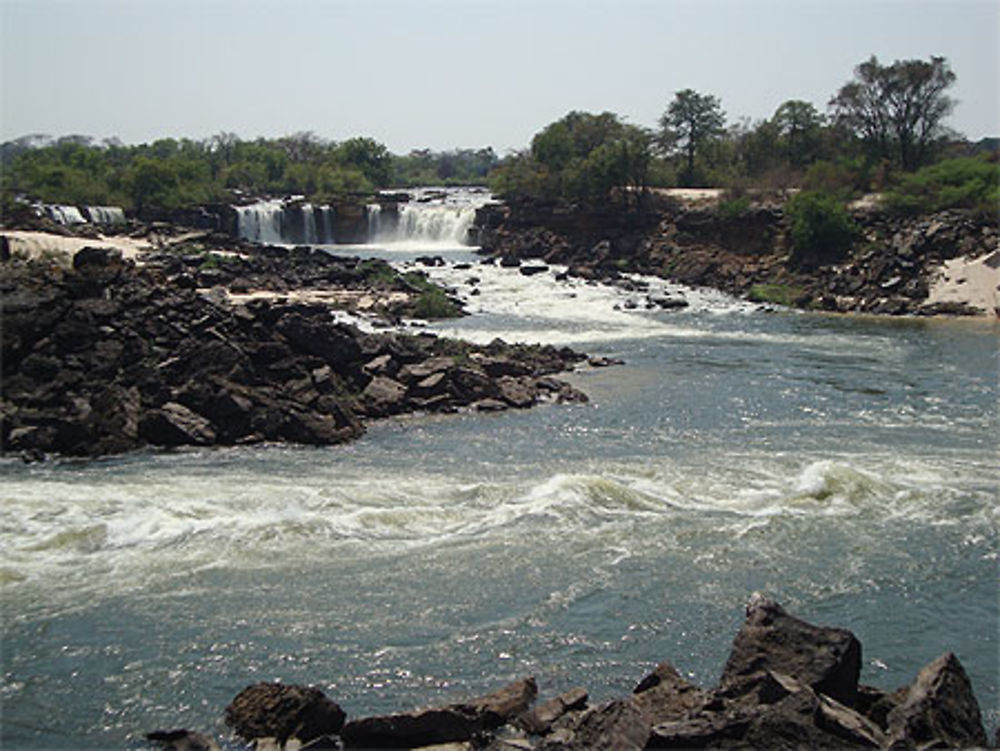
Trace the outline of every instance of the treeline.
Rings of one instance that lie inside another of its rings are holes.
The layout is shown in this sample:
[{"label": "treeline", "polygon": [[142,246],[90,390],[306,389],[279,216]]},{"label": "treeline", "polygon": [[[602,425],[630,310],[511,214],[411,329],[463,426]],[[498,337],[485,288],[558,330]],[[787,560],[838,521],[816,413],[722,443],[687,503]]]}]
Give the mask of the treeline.
[{"label": "treeline", "polygon": [[340,142],[326,141],[309,132],[273,139],[240,140],[235,134],[221,133],[206,140],[162,139],[149,144],[127,146],[114,139],[97,143],[83,135],[51,139],[31,135],[2,145],[2,187],[6,201],[16,194],[45,202],[81,205],[118,205],[141,213],[144,209],[165,209],[232,200],[234,196],[303,195],[316,204],[365,199],[378,189],[416,185],[483,185],[498,159],[491,148],[437,152],[422,150],[398,157],[374,139],[359,137]]},{"label": "treeline", "polygon": [[972,145],[946,127],[945,120],[955,103],[946,93],[956,79],[945,58],[897,61],[884,66],[874,56],[856,67],[854,77],[833,94],[824,113],[807,101],[791,100],[782,103],[769,118],[754,122],[743,119],[729,125],[719,98],[687,88],[675,93],[654,130],[628,124],[613,113],[572,112],[536,133],[528,148],[506,158],[491,175],[490,187],[501,196],[584,201],[618,195],[625,204],[637,205],[648,187],[724,187],[737,197],[750,189],[783,192],[794,187],[842,199],[857,193],[890,189],[892,205],[907,212],[957,206],[996,211],[999,202],[996,138]]},{"label": "treeline", "polygon": [[491,148],[437,152],[421,149],[400,157],[372,138],[359,137],[336,143],[306,132],[275,139],[244,140],[225,132],[201,141],[169,138],[131,147],[113,139],[97,143],[81,135],[54,139],[26,137],[1,146],[3,208],[11,207],[14,195],[57,204],[118,205],[139,213],[255,196],[303,195],[316,204],[367,201],[374,191],[392,187],[487,184],[500,196],[579,202],[615,200],[630,208],[641,208],[649,187],[725,187],[736,198],[750,190],[781,191],[796,187],[842,200],[859,192],[888,190],[890,206],[915,212],[958,206],[995,211],[998,203],[997,138],[972,146],[945,125],[955,101],[946,94],[956,78],[945,58],[897,61],[884,66],[874,56],[856,67],[853,77],[831,96],[824,113],[805,100],[787,100],[768,118],[754,122],[742,118],[731,124],[718,97],[688,89],[677,91],[654,129],[631,125],[614,113],[572,112],[536,133],[528,148],[499,159]]}]

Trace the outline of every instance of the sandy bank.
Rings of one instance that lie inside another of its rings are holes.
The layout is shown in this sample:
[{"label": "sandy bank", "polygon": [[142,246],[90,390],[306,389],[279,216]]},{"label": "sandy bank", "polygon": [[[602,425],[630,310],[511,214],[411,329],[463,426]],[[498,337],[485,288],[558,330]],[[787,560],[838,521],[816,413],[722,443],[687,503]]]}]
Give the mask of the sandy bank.
[{"label": "sandy bank", "polygon": [[973,259],[961,257],[944,262],[931,287],[927,304],[932,305],[938,303],[964,303],[971,307],[982,310],[984,315],[994,317],[1000,316],[1000,249],[983,256]]},{"label": "sandy bank", "polygon": [[85,237],[67,236],[38,231],[6,230],[0,234],[7,238],[12,255],[34,259],[49,256],[71,256],[84,247],[98,247],[119,249],[124,257],[135,260],[145,252],[164,248],[204,234],[200,232],[168,237],[152,234],[144,238],[137,238],[119,235],[113,236],[100,235],[97,239]]}]

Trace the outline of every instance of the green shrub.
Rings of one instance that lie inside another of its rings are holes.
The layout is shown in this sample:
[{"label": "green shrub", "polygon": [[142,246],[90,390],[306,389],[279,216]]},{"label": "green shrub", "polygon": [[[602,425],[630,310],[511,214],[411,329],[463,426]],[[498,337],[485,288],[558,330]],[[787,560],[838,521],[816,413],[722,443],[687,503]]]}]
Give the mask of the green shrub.
[{"label": "green shrub", "polygon": [[794,261],[802,265],[814,265],[840,261],[852,245],[856,228],[842,202],[832,195],[818,192],[802,192],[792,197],[785,205],[785,213],[788,223]]},{"label": "green shrub", "polygon": [[946,160],[901,177],[896,186],[886,192],[885,203],[890,210],[903,214],[920,214],[954,208],[963,208],[995,213],[1000,209],[1000,165],[978,158],[966,157]]},{"label": "green shrub", "polygon": [[720,201],[716,208],[717,215],[724,220],[732,220],[737,219],[746,214],[750,206],[750,199],[747,195],[739,197]]},{"label": "green shrub", "polygon": [[777,304],[790,307],[804,294],[800,288],[782,284],[770,283],[754,284],[748,294],[748,299],[753,302]]},{"label": "green shrub", "polygon": [[436,319],[456,317],[461,313],[459,306],[452,300],[440,288],[429,288],[419,294],[413,305],[413,316],[422,319]]}]

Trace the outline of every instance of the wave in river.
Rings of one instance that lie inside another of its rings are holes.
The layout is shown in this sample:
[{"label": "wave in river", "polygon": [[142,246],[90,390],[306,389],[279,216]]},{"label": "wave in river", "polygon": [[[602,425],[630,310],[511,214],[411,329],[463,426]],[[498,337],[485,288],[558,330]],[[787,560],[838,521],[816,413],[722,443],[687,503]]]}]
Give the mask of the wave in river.
[{"label": "wave in river", "polygon": [[694,535],[726,529],[735,536],[757,532],[772,519],[825,524],[824,518],[870,530],[901,519],[942,525],[989,513],[990,499],[953,484],[954,463],[912,463],[889,459],[849,457],[798,462],[753,455],[731,457],[707,471],[662,459],[654,465],[597,464],[591,472],[559,472],[526,479],[476,480],[421,471],[419,467],[383,468],[374,476],[367,467],[321,466],[331,458],[322,452],[271,449],[241,453],[232,465],[212,472],[211,463],[226,460],[226,451],[163,457],[152,468],[140,462],[75,469],[66,465],[9,473],[1,494],[7,517],[0,569],[6,588],[35,579],[78,599],[80,588],[107,591],[147,586],[152,578],[169,577],[174,569],[196,566],[265,567],[285,550],[307,559],[364,548],[364,556],[452,544],[485,544],[526,535],[556,538],[567,535],[598,544],[609,535],[627,549],[637,525],[670,526],[682,519]]}]

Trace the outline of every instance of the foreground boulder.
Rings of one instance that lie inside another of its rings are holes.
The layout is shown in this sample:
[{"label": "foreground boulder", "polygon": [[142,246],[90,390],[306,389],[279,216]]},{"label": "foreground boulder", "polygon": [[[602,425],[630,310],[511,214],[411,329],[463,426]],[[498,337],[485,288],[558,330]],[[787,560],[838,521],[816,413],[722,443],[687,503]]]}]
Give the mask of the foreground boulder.
[{"label": "foreground boulder", "polygon": [[787,614],[777,602],[756,593],[748,603],[746,620],[736,637],[720,681],[720,693],[728,698],[735,698],[751,692],[765,677],[768,670],[780,671],[807,685],[816,691],[851,706],[856,700],[861,664],[861,644],[848,630],[815,626]]},{"label": "foreground boulder", "polygon": [[225,720],[237,735],[249,741],[259,738],[274,737],[282,744],[292,737],[304,742],[323,736],[339,734],[347,716],[343,710],[316,688],[272,683],[258,683],[243,690],[225,710]]},{"label": "foreground boulder", "polygon": [[537,695],[537,686],[533,678],[528,677],[520,680],[496,692],[467,702],[405,713],[352,720],[343,727],[342,738],[350,748],[378,748],[382,749],[409,748],[455,742],[469,741],[479,733],[501,727],[527,711]]},{"label": "foreground boulder", "polygon": [[888,728],[894,748],[928,748],[938,743],[938,747],[985,746],[987,741],[978,704],[972,692],[971,682],[954,653],[946,653],[921,670],[914,682],[902,692],[902,702],[888,713]]}]

